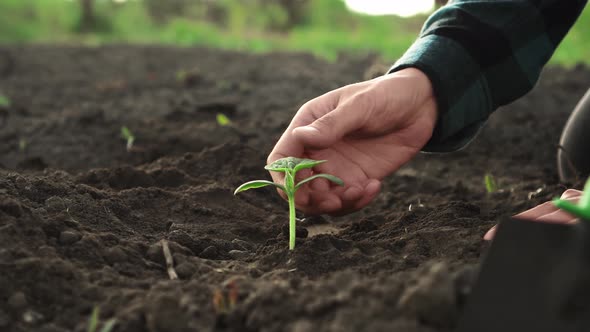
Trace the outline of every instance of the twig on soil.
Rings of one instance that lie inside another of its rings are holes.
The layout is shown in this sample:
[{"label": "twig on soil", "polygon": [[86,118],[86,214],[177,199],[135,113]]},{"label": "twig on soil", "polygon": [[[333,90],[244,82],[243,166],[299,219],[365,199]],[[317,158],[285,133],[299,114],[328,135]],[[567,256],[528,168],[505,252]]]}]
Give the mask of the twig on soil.
[{"label": "twig on soil", "polygon": [[167,240],[163,239],[161,242],[165,259],[167,271],[170,279],[174,280],[178,279],[178,276],[174,268],[174,263],[172,255]]}]

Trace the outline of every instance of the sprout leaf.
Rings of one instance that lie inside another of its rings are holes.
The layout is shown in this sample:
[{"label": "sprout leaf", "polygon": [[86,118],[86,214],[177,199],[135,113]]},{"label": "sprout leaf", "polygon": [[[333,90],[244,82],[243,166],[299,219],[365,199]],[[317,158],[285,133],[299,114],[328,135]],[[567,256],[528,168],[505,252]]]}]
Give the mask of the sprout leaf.
[{"label": "sprout leaf", "polygon": [[255,181],[250,181],[245,183],[241,185],[234,191],[234,195],[240,192],[245,191],[251,189],[253,189],[265,187],[271,185],[279,188],[284,191],[285,189],[286,188],[282,185],[275,183],[271,181],[261,180],[253,180]]}]

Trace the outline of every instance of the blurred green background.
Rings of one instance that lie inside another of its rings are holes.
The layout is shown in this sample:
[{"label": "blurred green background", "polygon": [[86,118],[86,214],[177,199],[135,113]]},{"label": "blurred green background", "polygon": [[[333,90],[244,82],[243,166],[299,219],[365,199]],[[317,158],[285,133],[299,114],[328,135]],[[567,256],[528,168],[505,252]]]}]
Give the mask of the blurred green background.
[{"label": "blurred green background", "polygon": [[[371,16],[354,13],[348,10],[343,0],[106,0],[0,0],[0,43],[68,43],[94,45],[105,43],[141,43],[179,45],[183,46],[202,45],[220,48],[262,52],[277,50],[306,51],[331,60],[336,59],[339,53],[376,53],[389,60],[398,58],[416,37],[426,16],[403,18],[396,16]],[[590,61],[590,8],[586,8],[576,25],[561,45],[552,59],[552,63],[567,65]]]}]

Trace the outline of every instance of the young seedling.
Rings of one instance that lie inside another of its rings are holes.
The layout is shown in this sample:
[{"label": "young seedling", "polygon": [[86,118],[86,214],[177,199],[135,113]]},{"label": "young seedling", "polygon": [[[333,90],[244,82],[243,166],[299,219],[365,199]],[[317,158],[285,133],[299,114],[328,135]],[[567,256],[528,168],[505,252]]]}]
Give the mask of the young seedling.
[{"label": "young seedling", "polygon": [[492,193],[496,191],[497,191],[497,184],[494,177],[490,174],[489,173],[484,176],[484,180],[487,192],[488,193]]},{"label": "young seedling", "polygon": [[295,177],[297,172],[303,169],[307,169],[312,168],[322,163],[326,162],[326,160],[318,160],[304,159],[292,157],[287,157],[275,161],[269,165],[265,166],[266,170],[285,173],[285,181],[284,185],[264,180],[256,180],[247,182],[241,185],[235,190],[234,195],[245,190],[254,189],[269,186],[274,186],[280,189],[286,194],[289,207],[289,249],[293,251],[295,247],[296,231],[295,196],[296,191],[303,185],[315,179],[324,178],[339,185],[344,185],[343,181],[338,177],[328,174],[317,174],[295,183]]},{"label": "young seedling", "polygon": [[20,140],[19,138],[18,147],[20,152],[22,153],[26,152],[28,145],[28,143],[26,139],[22,138]]},{"label": "young seedling", "polygon": [[187,71],[185,70],[178,70],[176,73],[176,80],[181,83],[184,83],[184,81],[187,76]]},{"label": "young seedling", "polygon": [[573,203],[564,199],[556,198],[552,201],[557,207],[570,213],[578,217],[587,221],[590,221],[590,177],[584,186],[584,190],[579,200],[578,204]]},{"label": "young seedling", "polygon": [[130,131],[128,127],[124,126],[122,127],[121,128],[121,137],[126,140],[126,146],[128,153],[133,147],[133,143],[134,145],[135,138],[131,131]]},{"label": "young seedling", "polygon": [[3,95],[0,95],[0,108],[7,108],[11,106],[11,100],[7,97]]},{"label": "young seedling", "polygon": [[214,290],[213,297],[213,303],[214,309],[218,315],[226,314],[231,311],[236,307],[239,295],[238,287],[236,282],[233,281],[226,285],[225,290],[219,288]]},{"label": "young seedling", "polygon": [[111,332],[113,329],[116,323],[116,319],[110,319],[105,322],[102,327],[102,329],[98,330],[99,320],[99,316],[100,310],[98,306],[96,306],[93,310],[90,317],[88,324],[87,332]]},{"label": "young seedling", "polygon": [[201,82],[202,76],[200,70],[197,68],[191,68],[193,69],[185,70],[180,70],[176,72],[176,81],[188,87],[196,85],[200,80]]},{"label": "young seedling", "polygon": [[231,125],[231,121],[230,120],[225,114],[221,113],[217,113],[216,117],[217,123],[221,126],[229,126]]}]

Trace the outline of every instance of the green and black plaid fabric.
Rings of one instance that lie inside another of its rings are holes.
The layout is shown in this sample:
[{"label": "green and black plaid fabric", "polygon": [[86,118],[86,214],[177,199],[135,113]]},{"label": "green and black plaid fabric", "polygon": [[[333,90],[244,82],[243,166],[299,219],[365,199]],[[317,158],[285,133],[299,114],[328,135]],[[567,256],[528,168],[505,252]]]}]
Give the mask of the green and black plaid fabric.
[{"label": "green and black plaid fabric", "polygon": [[462,148],[475,136],[490,114],[500,106],[507,104],[524,95],[533,88],[543,67],[548,61],[559,44],[581,13],[588,0],[462,0],[451,2],[434,13],[425,23],[419,38],[392,68],[389,73],[413,66],[426,73],[432,82],[439,109],[439,119],[432,138],[423,150],[429,152],[447,152]]}]

